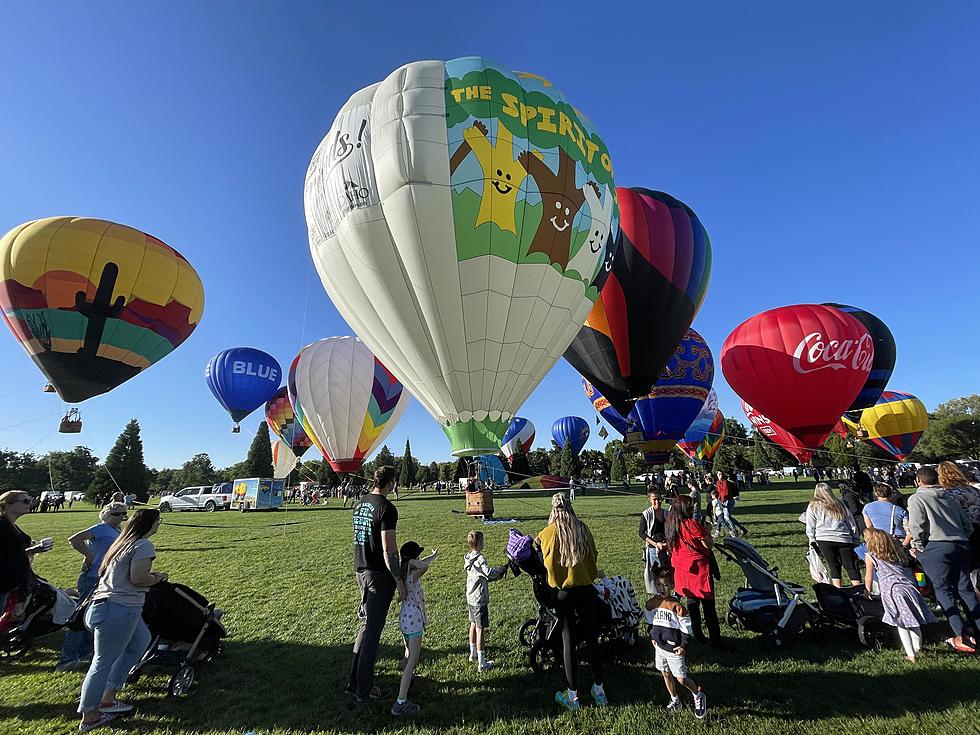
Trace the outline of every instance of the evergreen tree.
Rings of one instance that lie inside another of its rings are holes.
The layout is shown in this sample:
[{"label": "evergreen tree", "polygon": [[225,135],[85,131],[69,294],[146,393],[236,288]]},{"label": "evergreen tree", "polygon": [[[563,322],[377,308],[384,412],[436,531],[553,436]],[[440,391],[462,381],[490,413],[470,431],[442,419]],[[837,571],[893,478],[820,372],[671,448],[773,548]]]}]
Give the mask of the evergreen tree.
[{"label": "evergreen tree", "polygon": [[527,456],[530,469],[528,475],[535,476],[549,474],[550,470],[550,455],[548,451],[542,448],[538,448],[531,451]]},{"label": "evergreen tree", "polygon": [[150,473],[145,464],[138,420],[134,418],[126,426],[109,453],[103,465],[99,467],[85,495],[91,501],[108,498],[119,490],[125,494],[135,494],[138,501],[147,502],[149,495]]},{"label": "evergreen tree", "polygon": [[548,452],[548,474],[557,476],[561,475],[561,450],[555,441],[552,441],[551,448]]},{"label": "evergreen tree", "polygon": [[532,470],[528,456],[525,451],[522,443],[518,442],[517,446],[513,455],[510,460],[511,481],[515,483],[522,481],[535,474]]},{"label": "evergreen tree", "polygon": [[560,454],[560,476],[567,478],[578,478],[581,473],[581,463],[578,455],[572,452],[571,441],[566,443]]},{"label": "evergreen tree", "polygon": [[626,479],[627,472],[625,456],[622,447],[616,449],[613,453],[611,462],[610,477],[611,482],[617,483],[622,482]]},{"label": "evergreen tree", "polygon": [[429,471],[429,482],[437,482],[440,478],[440,469],[438,463],[434,461],[431,461],[428,467]]},{"label": "evergreen tree", "polygon": [[245,461],[245,472],[243,477],[250,478],[272,478],[274,474],[274,466],[268,425],[267,421],[262,421],[259,426],[251,443]]},{"label": "evergreen tree", "polygon": [[410,442],[407,438],[406,443],[404,456],[402,457],[401,468],[399,478],[399,485],[404,488],[409,488],[415,484],[417,473],[417,463],[411,452]]}]

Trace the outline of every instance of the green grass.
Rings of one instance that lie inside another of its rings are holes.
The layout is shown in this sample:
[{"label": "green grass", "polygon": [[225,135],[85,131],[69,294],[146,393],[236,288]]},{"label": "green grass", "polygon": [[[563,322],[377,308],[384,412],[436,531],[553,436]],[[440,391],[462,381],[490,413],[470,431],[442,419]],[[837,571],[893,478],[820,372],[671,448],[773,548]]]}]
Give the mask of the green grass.
[{"label": "green grass", "polygon": [[[462,496],[412,495],[399,501],[399,541],[414,539],[443,553],[424,580],[430,620],[418,682],[411,695],[423,711],[413,723],[392,721],[386,700],[352,711],[343,691],[355,627],[356,586],[351,568],[350,516],[334,500],[329,507],[260,514],[171,514],[154,541],[158,551],[157,568],[201,591],[223,608],[232,631],[223,655],[202,669],[189,699],[170,700],[161,691],[166,675],[144,678],[126,694],[139,705],[136,713],[104,732],[189,733],[411,732],[509,735],[513,733],[737,733],[741,735],[800,733],[974,733],[980,731],[980,657],[961,657],[930,643],[917,666],[907,665],[898,650],[864,651],[851,631],[808,631],[789,652],[767,656],[752,634],[724,629],[731,647],[721,653],[693,645],[688,666],[709,694],[709,721],[696,723],[689,709],[675,716],[663,710],[667,698],[660,677],[650,668],[648,647],[639,648],[631,659],[607,666],[606,687],[612,706],[604,711],[589,708],[573,716],[559,712],[551,697],[562,684],[561,674],[535,675],[517,644],[516,627],[537,610],[526,577],[510,578],[491,584],[491,654],[499,668],[480,676],[465,660],[466,621],[462,559],[468,529],[483,529],[490,563],[502,563],[507,526],[485,526],[462,515]],[[74,730],[81,673],[53,674],[61,635],[47,637],[26,660],[0,661],[0,733],[66,733]],[[787,482],[778,489],[746,493],[738,511],[758,549],[790,579],[807,583],[802,526],[797,521],[807,494]],[[643,496],[580,497],[575,506],[596,534],[601,566],[610,574],[628,574],[643,599],[637,514],[646,506]],[[80,559],[66,544],[67,535],[94,522],[92,509],[24,516],[20,525],[35,538],[54,536],[55,550],[38,558],[36,571],[58,585],[73,586]],[[497,517],[517,516],[524,531],[534,534],[546,524],[548,494],[508,493],[495,498]],[[383,687],[398,686],[400,639],[393,605],[377,669]],[[737,567],[721,559],[720,611],[741,580]],[[591,681],[587,667],[582,667],[583,690]]]}]

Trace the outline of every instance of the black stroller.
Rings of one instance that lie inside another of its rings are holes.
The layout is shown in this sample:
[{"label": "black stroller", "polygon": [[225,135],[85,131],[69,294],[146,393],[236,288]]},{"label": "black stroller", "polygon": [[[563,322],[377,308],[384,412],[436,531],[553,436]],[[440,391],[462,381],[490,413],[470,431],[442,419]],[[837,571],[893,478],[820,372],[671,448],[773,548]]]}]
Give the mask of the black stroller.
[{"label": "black stroller", "polygon": [[182,696],[187,694],[196,677],[194,666],[209,661],[222,650],[222,641],[228,634],[221,621],[222,612],[200,594],[185,585],[162,582],[151,587],[147,593],[142,616],[152,635],[151,643],[143,657],[129,673],[127,684],[135,683],[141,676],[146,666],[162,666],[176,669],[167,686],[170,696]]},{"label": "black stroller", "polygon": [[722,555],[739,566],[745,576],[745,584],[730,601],[726,621],[731,627],[742,628],[761,634],[763,643],[767,649],[776,650],[785,646],[809,624],[815,624],[820,618],[820,611],[803,598],[804,587],[780,578],[778,568],[770,566],[751,544],[741,539],[729,537],[715,547]]},{"label": "black stroller", "polygon": [[[520,643],[527,649],[531,668],[540,673],[557,669],[562,663],[562,642],[558,615],[555,609],[555,590],[547,586],[547,573],[538,550],[532,549],[525,559],[511,561],[515,576],[522,570],[530,577],[535,598],[539,605],[538,617],[528,619],[520,626],[518,635]],[[596,619],[600,621],[599,644],[604,655],[611,655],[635,645],[641,613],[632,585],[625,577],[611,577],[606,579],[596,595]]]},{"label": "black stroller", "polygon": [[[0,656],[11,657],[23,656],[30,650],[36,638],[53,633],[63,628],[68,615],[77,604],[77,600],[68,593],[55,587],[45,580],[39,577],[34,580],[26,597],[12,604],[9,613],[12,618],[7,628],[0,632]],[[55,612],[60,603],[65,620],[55,622],[59,617]]]},{"label": "black stroller", "polygon": [[825,625],[834,625],[856,630],[859,641],[867,648],[880,650],[887,645],[892,636],[890,627],[882,621],[884,610],[880,597],[867,598],[864,585],[858,585],[847,588],[838,588],[828,583],[815,583],[813,588],[821,614],[819,622]]}]

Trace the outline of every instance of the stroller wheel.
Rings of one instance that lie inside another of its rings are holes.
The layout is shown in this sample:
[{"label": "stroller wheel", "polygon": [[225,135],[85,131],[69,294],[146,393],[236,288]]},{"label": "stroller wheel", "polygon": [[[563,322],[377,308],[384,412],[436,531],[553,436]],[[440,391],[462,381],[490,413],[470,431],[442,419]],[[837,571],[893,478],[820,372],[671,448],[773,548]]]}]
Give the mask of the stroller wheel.
[{"label": "stroller wheel", "polygon": [[774,629],[769,631],[762,636],[762,643],[765,650],[772,653],[782,650],[788,647],[789,640],[784,630]]},{"label": "stroller wheel", "polygon": [[168,685],[168,692],[171,696],[178,697],[187,695],[194,681],[195,677],[194,669],[190,666],[184,665],[172,676]]},{"label": "stroller wheel", "polygon": [[737,616],[733,611],[729,611],[726,615],[726,622],[728,626],[734,629],[738,629],[742,627],[741,622]]},{"label": "stroller wheel", "polygon": [[858,636],[862,645],[871,650],[880,651],[885,647],[885,642],[886,630],[881,621],[876,618],[870,616],[866,616],[858,619]]},{"label": "stroller wheel", "polygon": [[528,619],[519,627],[519,640],[522,645],[529,648],[533,646],[539,640],[540,636],[538,629],[538,619]]},{"label": "stroller wheel", "polygon": [[554,648],[542,642],[537,642],[532,647],[529,654],[530,664],[533,670],[538,673],[543,673],[555,670],[558,666],[558,653]]}]

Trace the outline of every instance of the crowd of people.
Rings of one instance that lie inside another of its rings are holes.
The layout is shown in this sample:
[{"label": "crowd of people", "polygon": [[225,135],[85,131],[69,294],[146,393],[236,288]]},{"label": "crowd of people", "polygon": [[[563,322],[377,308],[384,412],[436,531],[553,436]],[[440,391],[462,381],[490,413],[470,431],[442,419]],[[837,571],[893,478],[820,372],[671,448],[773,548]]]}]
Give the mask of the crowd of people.
[{"label": "crowd of people", "polygon": [[[893,473],[848,472],[838,482],[839,498],[828,482],[819,482],[800,520],[827,582],[841,588],[846,580],[880,596],[884,622],[896,629],[907,659],[914,662],[922,646],[922,627],[936,620],[922,593],[927,582],[953,634],[944,641],[954,651],[976,652],[980,614],[976,585],[980,568],[980,491],[956,463],[943,461],[937,468],[921,467],[914,476],[915,493],[902,494]],[[654,665],[664,678],[670,711],[684,707],[680,695],[689,690],[696,717],[706,716],[706,693],[688,671],[686,653],[692,638],[724,650],[715,598],[719,572],[712,548],[718,536],[743,537],[750,530],[736,518],[736,506],[750,476],[720,472],[663,476],[647,485],[647,507],[640,515],[644,586],[648,597],[643,606],[654,651]],[[127,674],[148,647],[149,633],[140,614],[147,589],[168,577],[151,569],[156,555],[149,538],[159,529],[159,511],[144,508],[131,514],[121,492],[102,507],[98,523],[73,534],[67,541],[82,557],[76,592],[85,601],[84,629],[65,634],[58,670],[87,669],[78,706],[82,732],[101,727],[133,706],[117,697]],[[428,621],[422,578],[439,557],[437,549],[427,555],[418,541],[397,542],[398,509],[389,499],[397,490],[395,469],[386,465],[376,471],[372,490],[339,485],[332,496],[352,499],[353,551],[361,625],[354,642],[347,689],[356,704],[386,696],[373,680],[380,639],[393,599],[399,599],[399,626],[403,639],[403,673],[390,712],[397,717],[417,714],[421,707],[409,699]],[[607,706],[594,583],[603,577],[593,532],[575,512],[569,492],[553,494],[548,524],[533,538],[545,568],[559,627],[566,687],[555,694],[555,701],[566,710],[578,710],[587,698],[580,688],[578,651],[591,668],[592,684],[587,695],[595,706]],[[33,581],[32,558],[53,548],[52,538],[34,542],[16,524],[32,505],[29,494],[12,490],[0,496],[0,615],[9,616]],[[473,531],[467,535],[460,580],[469,620],[469,660],[481,672],[493,668],[486,646],[490,619],[490,583],[503,578],[511,563],[494,567],[485,558],[483,532]]]}]

